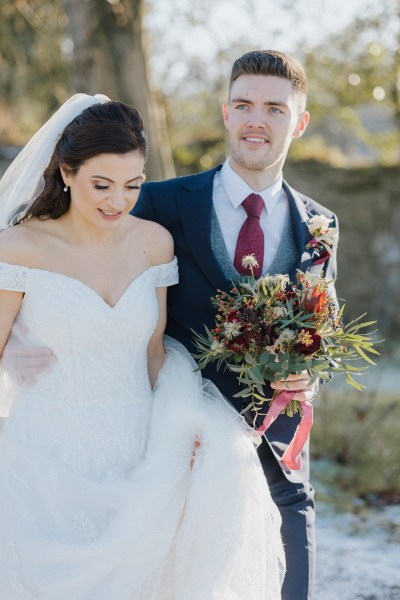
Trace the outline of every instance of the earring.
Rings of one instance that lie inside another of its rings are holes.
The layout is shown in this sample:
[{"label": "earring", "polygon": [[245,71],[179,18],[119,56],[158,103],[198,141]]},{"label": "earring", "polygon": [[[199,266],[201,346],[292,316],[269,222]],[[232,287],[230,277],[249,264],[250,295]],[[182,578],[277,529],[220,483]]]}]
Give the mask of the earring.
[{"label": "earring", "polygon": [[65,185],[65,187],[63,189],[64,192],[68,192],[68,188],[69,189],[67,185]]}]

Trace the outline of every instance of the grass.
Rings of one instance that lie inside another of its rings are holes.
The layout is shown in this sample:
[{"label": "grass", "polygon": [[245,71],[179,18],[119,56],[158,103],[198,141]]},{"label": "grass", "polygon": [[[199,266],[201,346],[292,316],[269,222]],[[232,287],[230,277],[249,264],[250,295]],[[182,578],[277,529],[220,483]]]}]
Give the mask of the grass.
[{"label": "grass", "polygon": [[317,488],[321,499],[342,503],[350,503],[354,506],[368,504],[400,503],[400,394],[346,391],[340,390],[323,390],[315,408],[314,426],[311,434],[312,468],[312,479],[317,480]]}]

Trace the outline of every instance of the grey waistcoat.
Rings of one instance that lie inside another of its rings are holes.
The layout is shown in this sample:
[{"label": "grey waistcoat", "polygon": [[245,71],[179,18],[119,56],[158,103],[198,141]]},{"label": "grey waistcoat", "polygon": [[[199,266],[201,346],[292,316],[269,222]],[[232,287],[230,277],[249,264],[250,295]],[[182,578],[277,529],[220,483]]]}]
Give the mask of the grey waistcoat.
[{"label": "grey waistcoat", "polygon": [[[290,212],[286,221],[278,250],[274,259],[268,270],[269,274],[282,274],[291,273],[299,263],[300,257],[298,250],[297,250],[293,223]],[[211,245],[214,253],[227,279],[234,282],[238,280],[240,275],[234,267],[227,250],[217,216],[214,207],[212,207],[211,220]]]}]

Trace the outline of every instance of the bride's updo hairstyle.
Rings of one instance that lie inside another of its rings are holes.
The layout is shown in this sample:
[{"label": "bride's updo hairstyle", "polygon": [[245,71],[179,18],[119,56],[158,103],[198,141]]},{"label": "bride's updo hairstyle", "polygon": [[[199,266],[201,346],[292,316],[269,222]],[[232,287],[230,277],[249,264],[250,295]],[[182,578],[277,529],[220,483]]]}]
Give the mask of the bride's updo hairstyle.
[{"label": "bride's updo hairstyle", "polygon": [[136,109],[124,103],[116,101],[95,104],[86,109],[68,124],[57,143],[52,156],[46,169],[43,174],[44,182],[43,190],[33,203],[23,220],[32,217],[37,217],[44,220],[58,218],[68,211],[70,204],[70,192],[64,192],[65,186],[61,175],[60,166],[70,173],[77,173],[83,162],[100,154],[108,153],[113,154],[125,154],[138,150],[146,160],[147,154],[147,139],[144,131],[142,119]]}]

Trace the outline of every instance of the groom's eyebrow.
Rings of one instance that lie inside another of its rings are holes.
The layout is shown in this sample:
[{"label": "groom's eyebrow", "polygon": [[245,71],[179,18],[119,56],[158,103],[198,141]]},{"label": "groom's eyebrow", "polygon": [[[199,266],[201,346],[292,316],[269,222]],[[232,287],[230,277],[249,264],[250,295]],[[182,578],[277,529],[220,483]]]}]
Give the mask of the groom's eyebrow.
[{"label": "groom's eyebrow", "polygon": [[[279,100],[269,100],[264,102],[264,106],[275,106],[288,107],[287,103],[283,101]],[[233,103],[245,104],[250,105],[255,103],[251,100],[238,97],[240,98],[232,98],[231,101]]]},{"label": "groom's eyebrow", "polygon": [[234,103],[238,103],[249,104],[253,103],[250,100],[242,98],[238,97],[240,98],[231,98],[231,102]]},{"label": "groom's eyebrow", "polygon": [[[114,180],[102,175],[93,175],[90,177],[94,178],[98,178],[103,179],[110,182],[111,183],[115,183]],[[142,178],[143,176],[143,174],[141,174],[133,178],[128,180],[125,182],[128,183],[132,181],[135,181]]]}]

